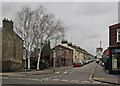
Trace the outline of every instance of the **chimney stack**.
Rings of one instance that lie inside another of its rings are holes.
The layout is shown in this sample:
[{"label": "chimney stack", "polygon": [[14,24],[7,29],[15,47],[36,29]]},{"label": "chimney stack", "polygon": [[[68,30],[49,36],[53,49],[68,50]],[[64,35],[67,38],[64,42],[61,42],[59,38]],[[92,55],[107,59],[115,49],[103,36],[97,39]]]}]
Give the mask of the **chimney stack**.
[{"label": "chimney stack", "polygon": [[62,40],[61,44],[68,44],[68,41],[66,40]]},{"label": "chimney stack", "polygon": [[3,22],[3,28],[8,29],[14,30],[13,29],[13,21],[11,20],[7,20],[9,19],[4,18],[2,24]]}]

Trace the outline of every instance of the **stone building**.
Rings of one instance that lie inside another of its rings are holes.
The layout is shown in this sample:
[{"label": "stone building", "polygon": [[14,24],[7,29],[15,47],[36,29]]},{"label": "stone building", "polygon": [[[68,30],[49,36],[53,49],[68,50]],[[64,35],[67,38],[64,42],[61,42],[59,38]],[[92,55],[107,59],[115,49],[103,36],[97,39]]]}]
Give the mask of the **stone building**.
[{"label": "stone building", "polygon": [[2,71],[16,71],[22,68],[22,64],[23,52],[23,40],[14,32],[13,27],[13,21],[7,20],[9,19],[4,19],[3,22],[3,26],[1,30],[0,30],[2,33]]}]

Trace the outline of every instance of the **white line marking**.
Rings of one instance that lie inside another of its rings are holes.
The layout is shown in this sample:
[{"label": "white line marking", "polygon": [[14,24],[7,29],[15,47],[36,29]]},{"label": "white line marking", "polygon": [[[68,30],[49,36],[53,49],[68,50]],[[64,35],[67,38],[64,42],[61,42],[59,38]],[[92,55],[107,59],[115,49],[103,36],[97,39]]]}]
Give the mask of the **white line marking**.
[{"label": "white line marking", "polygon": [[3,79],[8,79],[8,77],[3,77]]},{"label": "white line marking", "polygon": [[79,80],[72,80],[69,82],[79,82]]},{"label": "white line marking", "polygon": [[64,79],[60,81],[65,81],[65,82],[69,80]]},{"label": "white line marking", "polygon": [[89,83],[91,81],[81,81],[84,83]]},{"label": "white line marking", "polygon": [[16,78],[19,79],[25,79],[23,78]]},{"label": "white line marking", "polygon": [[55,72],[55,74],[59,74],[61,72]]},{"label": "white line marking", "polygon": [[93,81],[94,84],[101,84],[101,82]]},{"label": "white line marking", "polygon": [[65,71],[64,74],[67,74],[69,72]]},{"label": "white line marking", "polygon": [[51,80],[57,81],[60,79],[53,79]]},{"label": "white line marking", "polygon": [[50,78],[44,78],[39,81],[47,80]]}]

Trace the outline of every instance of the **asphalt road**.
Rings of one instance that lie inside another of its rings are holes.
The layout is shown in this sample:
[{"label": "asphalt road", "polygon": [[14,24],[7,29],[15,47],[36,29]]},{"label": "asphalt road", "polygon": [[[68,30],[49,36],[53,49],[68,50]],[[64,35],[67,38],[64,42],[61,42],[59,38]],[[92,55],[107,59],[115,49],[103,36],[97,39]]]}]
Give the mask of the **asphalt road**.
[{"label": "asphalt road", "polygon": [[5,85],[3,86],[8,86],[4,84],[10,84],[8,85],[10,86],[11,83],[12,85],[15,84],[25,85],[26,83],[26,85],[29,84],[35,85],[36,84],[105,84],[103,83],[98,82],[91,80],[89,80],[93,69],[94,69],[97,64],[95,62],[91,62],[93,63],[90,63],[86,65],[79,67],[74,67],[69,69],[63,70],[61,70],[57,72],[50,74],[37,75],[25,76],[11,76],[7,77],[9,76],[4,76],[2,79],[2,84],[3,84]]}]

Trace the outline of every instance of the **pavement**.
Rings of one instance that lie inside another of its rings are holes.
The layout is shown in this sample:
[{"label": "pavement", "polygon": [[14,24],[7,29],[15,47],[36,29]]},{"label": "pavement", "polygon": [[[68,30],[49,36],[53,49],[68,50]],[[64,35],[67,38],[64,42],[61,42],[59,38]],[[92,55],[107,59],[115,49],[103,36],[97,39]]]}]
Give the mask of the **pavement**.
[{"label": "pavement", "polygon": [[47,74],[54,73],[60,73],[57,71],[65,70],[73,67],[71,66],[65,66],[63,67],[56,67],[54,72],[53,70],[53,67],[47,68],[43,70],[32,70],[25,72],[27,73],[23,72],[12,72],[0,73],[1,76],[24,76],[37,75]]},{"label": "pavement", "polygon": [[109,74],[107,70],[104,69],[101,65],[97,64],[94,71],[93,76],[93,80],[95,81],[104,82],[102,83],[107,83],[115,85],[120,85],[120,75],[115,75]]}]

